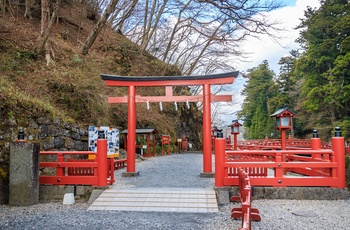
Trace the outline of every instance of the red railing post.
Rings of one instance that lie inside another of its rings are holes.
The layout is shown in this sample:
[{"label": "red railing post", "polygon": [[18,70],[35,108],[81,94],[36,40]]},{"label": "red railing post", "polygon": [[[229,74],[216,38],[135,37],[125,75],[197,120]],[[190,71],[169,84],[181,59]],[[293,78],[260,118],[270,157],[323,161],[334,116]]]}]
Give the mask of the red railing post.
[{"label": "red railing post", "polygon": [[108,160],[107,165],[108,163],[107,167],[108,165],[107,170],[107,178],[110,178],[109,184],[113,184],[115,180],[114,177],[114,171],[115,167],[114,164],[114,160],[115,159],[111,158],[106,159]]},{"label": "red railing post", "polygon": [[[279,178],[283,177],[283,175],[285,171],[284,169],[279,166],[282,164],[279,164],[283,161],[282,158],[283,160],[283,155],[281,151],[275,151],[276,155],[275,156],[275,161],[276,165],[274,174],[275,174],[274,176]],[[278,182],[279,184],[283,182],[279,179]],[[274,186],[278,186],[277,184]]]},{"label": "red railing post", "polygon": [[[321,148],[321,141],[318,135],[318,131],[317,130],[313,130],[313,138],[311,138],[311,149],[314,150],[320,150]],[[312,157],[313,159],[317,158],[321,158],[321,154],[313,154]]]},{"label": "red railing post", "polygon": [[338,178],[338,188],[344,188],[346,187],[345,166],[345,148],[344,139],[341,135],[340,127],[336,127],[335,130],[335,137],[332,138],[332,148],[334,152],[334,159],[337,163],[337,167],[335,175],[333,172],[333,176],[335,176]]},{"label": "red railing post", "polygon": [[97,142],[97,155],[95,160],[97,161],[98,167],[97,171],[98,173],[98,184],[96,185],[101,186],[106,186],[107,184],[107,172],[106,168],[108,168],[107,161],[107,140],[105,139],[98,139]]},{"label": "red railing post", "polygon": [[226,142],[225,138],[221,137],[217,137],[219,138],[215,138],[214,150],[215,156],[215,186],[218,187],[223,187],[224,185],[224,173],[225,167],[224,169],[225,157],[225,148]]},{"label": "red railing post", "polygon": [[65,174],[65,169],[64,167],[60,167],[60,163],[63,162],[64,162],[64,157],[63,153],[58,153],[57,156],[57,161],[56,176],[64,176]]}]

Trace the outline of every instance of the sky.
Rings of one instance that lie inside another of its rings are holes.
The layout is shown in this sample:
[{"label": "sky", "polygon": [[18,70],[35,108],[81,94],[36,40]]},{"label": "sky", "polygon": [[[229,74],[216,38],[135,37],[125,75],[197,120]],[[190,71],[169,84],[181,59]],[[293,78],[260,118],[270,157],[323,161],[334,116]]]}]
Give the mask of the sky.
[{"label": "sky", "polygon": [[[280,27],[286,30],[281,34],[282,38],[277,42],[267,36],[261,36],[257,39],[253,38],[247,39],[240,47],[247,53],[249,53],[245,62],[237,62],[237,59],[233,58],[233,65],[241,72],[247,72],[248,69],[256,67],[265,60],[267,60],[270,68],[277,74],[279,74],[279,67],[278,63],[281,57],[288,56],[290,51],[299,47],[298,43],[294,42],[299,36],[299,30],[293,29],[300,24],[300,19],[304,17],[304,10],[309,6],[316,8],[320,6],[319,0],[283,0],[285,7],[267,13],[267,16],[276,19],[281,23]],[[242,97],[240,93],[244,86],[245,79],[239,76],[232,85],[233,105],[222,104],[220,113],[234,113],[240,110],[244,97]],[[226,125],[231,124],[232,120],[236,119],[236,115],[232,114],[227,115],[221,114],[220,118]]]}]

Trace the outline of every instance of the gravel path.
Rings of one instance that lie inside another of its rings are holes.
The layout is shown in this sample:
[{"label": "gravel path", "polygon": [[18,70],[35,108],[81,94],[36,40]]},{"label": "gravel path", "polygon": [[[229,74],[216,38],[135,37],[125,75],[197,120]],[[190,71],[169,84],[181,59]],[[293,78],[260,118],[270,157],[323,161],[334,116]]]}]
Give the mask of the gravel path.
[{"label": "gravel path", "polygon": [[[238,229],[241,225],[241,220],[231,220],[230,213],[232,207],[238,207],[238,203],[226,205],[220,208],[220,213],[172,213],[150,212],[104,211],[86,211],[89,205],[85,203],[76,203],[72,205],[64,205],[60,203],[45,203],[26,207],[16,207],[5,205],[0,205],[0,229],[118,229],[143,229],[225,229]],[[262,221],[252,223],[252,229],[293,229],[297,230],[304,229],[350,229],[350,200],[325,201],[305,200],[253,200],[253,207],[259,209]],[[139,177],[129,178],[122,178],[121,174],[125,169],[116,171],[117,182],[112,186],[123,187],[164,187],[175,188],[179,187],[200,188],[212,188],[214,184],[213,178],[200,178],[199,175],[202,171],[202,154],[174,154],[170,156],[152,158],[136,164],[136,170],[140,172]]]}]

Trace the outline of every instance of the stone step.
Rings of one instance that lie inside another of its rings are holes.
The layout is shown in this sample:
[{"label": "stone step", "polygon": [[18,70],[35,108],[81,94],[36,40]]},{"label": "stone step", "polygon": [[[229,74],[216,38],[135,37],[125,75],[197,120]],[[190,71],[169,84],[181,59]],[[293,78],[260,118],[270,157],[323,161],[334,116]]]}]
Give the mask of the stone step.
[{"label": "stone step", "polygon": [[218,207],[214,189],[184,188],[128,188],[126,189],[107,189],[92,203],[88,210],[112,210],[135,211],[144,211],[167,212],[190,212],[195,213],[214,212],[218,212]]}]

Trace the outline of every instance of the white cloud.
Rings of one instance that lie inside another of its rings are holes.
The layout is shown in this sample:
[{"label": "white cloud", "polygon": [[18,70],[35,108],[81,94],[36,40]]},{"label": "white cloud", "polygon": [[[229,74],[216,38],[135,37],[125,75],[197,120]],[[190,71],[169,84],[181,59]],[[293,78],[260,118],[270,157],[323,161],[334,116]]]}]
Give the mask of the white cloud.
[{"label": "white cloud", "polygon": [[[242,49],[249,54],[246,62],[240,62],[234,61],[237,70],[244,72],[248,69],[255,67],[262,63],[263,60],[268,60],[270,68],[274,70],[277,75],[279,72],[279,67],[278,63],[281,57],[289,55],[289,51],[296,49],[300,46],[295,41],[299,36],[299,30],[293,29],[300,24],[300,19],[304,17],[304,12],[309,5],[314,8],[320,6],[319,0],[297,0],[295,6],[288,6],[266,13],[266,16],[275,19],[281,23],[280,27],[286,30],[278,36],[284,37],[279,42],[279,44],[268,36],[260,36],[258,39],[254,38],[250,38],[240,46]],[[240,92],[243,88],[244,80],[236,79],[232,85],[233,91],[233,100],[239,104],[228,106],[223,105],[221,110],[225,113],[229,112],[232,113],[241,110],[241,106],[244,98],[240,94]],[[236,119],[235,115],[221,115],[221,120],[225,121],[226,124],[230,124],[233,119]],[[233,56],[233,60],[236,60]]]},{"label": "white cloud", "polygon": [[279,27],[286,29],[278,35],[282,38],[277,42],[268,36],[267,35],[263,35],[258,38],[250,38],[245,42],[241,46],[243,50],[249,54],[246,62],[235,63],[238,70],[245,71],[250,68],[255,67],[262,63],[263,60],[268,60],[271,68],[278,74],[279,70],[278,62],[281,57],[289,55],[289,51],[298,48],[298,44],[294,42],[299,37],[299,30],[293,29],[300,24],[300,19],[304,17],[304,12],[307,6],[316,7],[320,6],[318,0],[297,0],[295,6],[289,6],[285,7],[266,13],[265,15],[280,22]]}]

